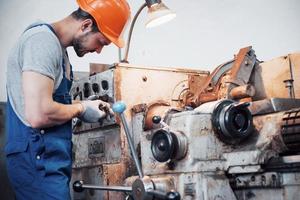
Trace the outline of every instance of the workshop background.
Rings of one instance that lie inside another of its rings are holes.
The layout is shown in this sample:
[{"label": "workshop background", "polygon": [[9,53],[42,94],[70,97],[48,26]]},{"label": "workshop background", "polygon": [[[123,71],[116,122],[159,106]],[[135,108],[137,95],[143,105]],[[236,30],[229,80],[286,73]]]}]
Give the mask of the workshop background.
[{"label": "workshop background", "polygon": [[[232,0],[164,0],[165,4],[178,15],[174,20],[161,26],[150,29],[145,29],[146,8],[140,15],[134,28],[128,60],[132,64],[147,66],[155,66],[189,68],[205,70],[212,70],[220,64],[233,58],[233,54],[243,47],[252,45],[259,60],[268,60],[286,54],[300,51],[300,0],[254,0],[250,1]],[[50,23],[61,19],[68,15],[77,8],[76,0],[29,0],[25,1],[17,0],[0,0],[0,22],[1,26],[0,39],[1,46],[0,51],[0,146],[0,181],[0,193],[3,199],[10,199],[12,194],[8,187],[4,161],[3,148],[5,142],[4,131],[4,106],[6,99],[5,85],[6,81],[6,62],[9,51],[27,25],[37,20],[43,20]],[[103,49],[101,54],[91,54],[78,59],[72,49],[68,49],[70,59],[75,71],[89,71],[89,63],[102,63],[109,64],[119,62],[119,49],[112,45]],[[133,16],[144,1],[140,0],[128,0]],[[129,26],[127,27],[126,38]]]}]

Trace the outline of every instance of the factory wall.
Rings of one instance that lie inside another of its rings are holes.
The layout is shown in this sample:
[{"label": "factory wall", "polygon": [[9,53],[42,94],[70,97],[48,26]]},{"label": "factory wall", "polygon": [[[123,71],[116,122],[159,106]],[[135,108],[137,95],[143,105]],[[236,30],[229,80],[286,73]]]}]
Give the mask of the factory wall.
[{"label": "factory wall", "polygon": [[[255,0],[251,1],[229,0],[188,0],[184,1],[174,0],[164,0],[165,4],[177,13],[177,18],[165,25],[151,29],[146,29],[144,25],[146,10],[138,18],[133,34],[131,48],[129,54],[129,60],[131,64],[154,66],[168,66],[212,70],[218,65],[233,58],[234,53],[243,47],[252,45],[259,60],[266,60],[289,53],[300,51],[300,11],[300,1],[296,0]],[[0,22],[1,26],[0,39],[1,46],[0,51],[0,101],[6,101],[5,81],[6,61],[9,51],[26,26],[32,22],[39,19],[49,22],[54,22],[66,16],[77,8],[75,0],[29,0],[25,1],[17,0],[0,0]],[[103,63],[114,63],[119,61],[118,49],[112,45],[103,49],[102,54],[91,54],[83,58],[77,58],[72,49],[68,49],[71,61],[76,71],[87,71],[90,62]],[[133,15],[144,1],[129,0]]]}]

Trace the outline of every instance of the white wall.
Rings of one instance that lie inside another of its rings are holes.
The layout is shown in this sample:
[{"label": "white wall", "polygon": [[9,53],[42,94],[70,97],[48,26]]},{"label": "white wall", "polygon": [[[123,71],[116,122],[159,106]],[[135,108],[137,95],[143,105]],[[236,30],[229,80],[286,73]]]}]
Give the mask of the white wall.
[{"label": "white wall", "polygon": [[[289,53],[300,51],[300,0],[254,0],[250,1],[240,0],[163,0],[167,5],[177,13],[177,18],[164,26],[148,29],[144,28],[145,11],[143,11],[136,24],[133,35],[129,58],[130,63],[151,66],[165,66],[194,68],[206,70],[212,70],[218,65],[232,58],[239,49],[246,46],[252,45],[259,60],[266,60]],[[40,19],[51,22],[61,19],[77,8],[75,0],[0,0],[0,23],[1,27],[0,38],[0,101],[6,101],[5,82],[6,61],[9,50],[27,25],[36,20]],[[73,52],[69,52],[72,63],[76,71],[87,71],[89,62],[108,63],[114,63],[118,61],[118,50],[115,46],[105,47],[101,55],[93,54],[78,59]],[[144,0],[129,0],[133,15]]]}]

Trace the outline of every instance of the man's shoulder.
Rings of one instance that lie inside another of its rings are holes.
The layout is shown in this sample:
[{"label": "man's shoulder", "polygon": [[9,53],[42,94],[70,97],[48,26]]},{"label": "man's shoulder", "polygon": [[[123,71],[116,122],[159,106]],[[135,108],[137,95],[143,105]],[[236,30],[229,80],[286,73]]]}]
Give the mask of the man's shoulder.
[{"label": "man's shoulder", "polygon": [[24,31],[21,37],[21,42],[25,42],[29,40],[31,40],[35,42],[43,41],[43,43],[52,43],[56,45],[60,46],[60,43],[58,39],[55,34],[50,28],[49,25],[47,27],[46,23],[42,22],[37,22],[28,26]]}]

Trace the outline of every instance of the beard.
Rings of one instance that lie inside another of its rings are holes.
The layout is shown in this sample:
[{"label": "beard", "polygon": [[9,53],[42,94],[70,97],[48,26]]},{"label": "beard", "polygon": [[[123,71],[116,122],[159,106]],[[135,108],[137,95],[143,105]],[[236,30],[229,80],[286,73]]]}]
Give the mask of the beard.
[{"label": "beard", "polygon": [[85,45],[83,45],[87,38],[86,36],[90,33],[87,33],[83,35],[78,37],[79,38],[74,38],[72,42],[74,50],[76,53],[78,57],[83,57],[85,55],[86,51],[85,47],[83,46]]}]

